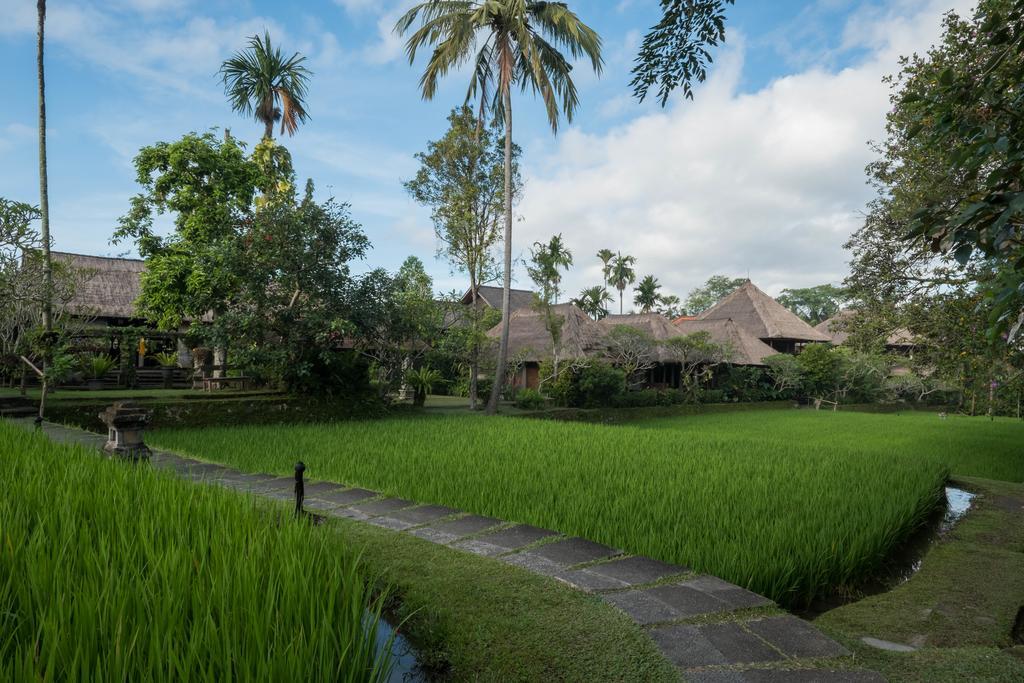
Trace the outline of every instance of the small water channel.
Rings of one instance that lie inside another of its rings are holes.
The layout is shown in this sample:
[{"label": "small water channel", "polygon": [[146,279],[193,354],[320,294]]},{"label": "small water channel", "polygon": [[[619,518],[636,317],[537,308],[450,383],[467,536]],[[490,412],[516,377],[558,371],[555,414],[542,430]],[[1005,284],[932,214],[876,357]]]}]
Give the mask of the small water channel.
[{"label": "small water channel", "polygon": [[798,612],[804,618],[812,619],[830,610],[856,601],[866,597],[890,591],[908,581],[920,570],[924,559],[930,549],[953,529],[956,525],[969,511],[977,494],[948,484],[944,489],[944,503],[938,505],[924,526],[893,552],[885,564],[876,574],[865,581],[853,591],[834,594],[817,600],[807,608]]},{"label": "small water channel", "polygon": [[376,639],[378,653],[383,653],[387,647],[387,655],[391,663],[391,671],[386,683],[428,683],[431,679],[419,664],[417,653],[412,643],[391,624],[383,618],[377,622]]}]

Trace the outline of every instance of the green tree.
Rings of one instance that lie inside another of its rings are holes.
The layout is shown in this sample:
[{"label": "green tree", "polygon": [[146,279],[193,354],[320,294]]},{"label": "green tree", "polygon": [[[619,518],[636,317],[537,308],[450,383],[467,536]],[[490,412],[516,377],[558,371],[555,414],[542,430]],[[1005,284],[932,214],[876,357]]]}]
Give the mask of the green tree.
[{"label": "green tree", "polygon": [[[595,72],[600,73],[602,66],[600,37],[571,11],[566,4],[528,0],[489,0],[478,2],[470,0],[432,0],[415,5],[396,23],[395,32],[405,35],[419,19],[420,27],[412,32],[405,46],[411,64],[420,48],[432,45],[433,52],[420,81],[423,97],[431,100],[436,92],[438,80],[453,68],[469,63],[473,69],[466,101],[478,96],[482,110],[488,107],[502,120],[505,137],[505,185],[504,268],[502,314],[505,321],[509,319],[512,260],[512,86],[517,85],[541,95],[552,130],[556,131],[561,114],[571,122],[578,104],[576,87],[571,77],[572,65],[559,49],[566,50],[572,58],[588,57]],[[488,413],[496,413],[504,382],[508,349],[508,324],[500,339],[495,381],[487,408]]]},{"label": "green tree", "polygon": [[685,98],[693,99],[692,86],[705,81],[708,67],[712,61],[710,50],[725,40],[725,6],[734,4],[734,0],[661,0],[662,18],[645,37],[635,62],[632,84],[634,95],[643,102],[652,86],[657,86],[660,103],[664,106],[673,90],[682,86]]},{"label": "green tree", "polygon": [[[245,222],[252,219],[255,199],[259,189],[276,183],[265,177],[258,164],[231,138],[221,141],[210,133],[199,135],[192,133],[175,142],[162,142],[141,149],[135,159],[136,179],[144,191],[132,198],[129,212],[121,218],[113,237],[114,244],[131,240],[147,265],[142,278],[142,293],[136,305],[141,315],[164,330],[176,330],[185,319],[198,321],[211,312],[215,317],[225,312],[235,301],[238,285],[232,265],[236,259]],[[170,235],[160,236],[153,228],[154,214],[174,214],[174,230]],[[282,150],[267,142],[271,149]]]},{"label": "green tree", "polygon": [[682,315],[681,301],[678,296],[672,294],[659,296],[658,301],[659,307],[658,312],[669,319],[673,319]]},{"label": "green tree", "polygon": [[[907,143],[891,139],[887,150],[938,149],[946,162],[936,170],[945,193],[929,193],[919,197],[909,223],[911,239],[928,246],[932,251],[950,254],[963,266],[977,253],[996,262],[998,287],[989,294],[994,298],[992,332],[1016,336],[1024,323],[1024,188],[1020,183],[1024,173],[1024,110],[1021,106],[1019,85],[1024,79],[1024,4],[1017,0],[982,0],[969,20],[948,14],[942,42],[925,56],[909,59],[898,83],[900,97],[889,119],[889,133],[906,136]],[[912,163],[922,160],[915,154],[901,160]]]},{"label": "green tree", "polygon": [[843,289],[829,284],[824,284],[806,288],[784,288],[776,300],[781,304],[810,324],[815,325],[831,317],[840,311],[847,295]]},{"label": "green tree", "polygon": [[603,283],[605,288],[607,288],[611,271],[611,263],[615,256],[616,253],[606,248],[600,250],[596,255],[599,260],[601,260],[602,264]]},{"label": "green tree", "polygon": [[553,354],[553,371],[552,378],[557,380],[559,372],[559,350],[562,326],[565,318],[554,311],[554,306],[557,301],[561,277],[560,269],[572,264],[572,255],[565,247],[560,234],[551,238],[548,243],[535,242],[531,250],[531,256],[527,271],[538,290],[535,296],[534,307],[542,316],[545,328],[551,337]]},{"label": "green tree", "polygon": [[584,311],[587,315],[596,320],[600,320],[609,314],[608,306],[613,300],[610,294],[605,286],[598,285],[581,290],[580,296],[572,300],[572,303]]},{"label": "green tree", "polygon": [[624,256],[619,252],[612,263],[609,281],[619,292],[620,312],[620,316],[623,312],[623,293],[626,288],[635,281],[636,277],[633,267],[635,263],[635,257],[628,255]]},{"label": "green tree", "polygon": [[[449,129],[441,139],[427,143],[427,151],[415,155],[421,165],[415,177],[403,185],[417,202],[430,208],[435,234],[440,244],[438,255],[446,258],[453,269],[468,274],[472,306],[457,315],[470,326],[472,334],[467,337],[470,370],[469,395],[470,409],[476,409],[480,351],[483,339],[482,318],[484,309],[477,307],[478,286],[497,278],[494,250],[500,239],[500,230],[505,211],[503,165],[503,150],[499,141],[500,130],[484,126],[467,106],[452,110],[448,117]],[[519,146],[513,145],[512,184],[513,198],[518,196],[521,186],[518,160],[520,153]]]},{"label": "green tree", "polygon": [[308,119],[305,102],[311,73],[304,65],[306,58],[297,52],[290,57],[285,57],[280,48],[272,45],[269,33],[265,32],[262,39],[257,35],[250,37],[247,49],[236,53],[222,64],[220,72],[225,92],[233,110],[245,116],[251,116],[264,125],[264,138],[272,138],[275,121],[281,120],[281,134],[295,135],[299,125]]},{"label": "green tree", "polygon": [[623,371],[625,378],[625,389],[630,389],[643,383],[642,373],[654,367],[658,358],[658,342],[648,332],[626,325],[614,325],[605,337],[605,355],[610,362]]},{"label": "green tree", "polygon": [[635,291],[634,304],[640,307],[642,313],[649,313],[659,303],[661,298],[658,292],[661,288],[661,286],[657,279],[650,274],[642,278]]},{"label": "green tree", "polygon": [[720,300],[738,288],[746,282],[746,278],[731,278],[721,275],[714,275],[709,278],[705,284],[690,291],[685,300],[683,307],[687,315],[698,315],[713,306]]}]

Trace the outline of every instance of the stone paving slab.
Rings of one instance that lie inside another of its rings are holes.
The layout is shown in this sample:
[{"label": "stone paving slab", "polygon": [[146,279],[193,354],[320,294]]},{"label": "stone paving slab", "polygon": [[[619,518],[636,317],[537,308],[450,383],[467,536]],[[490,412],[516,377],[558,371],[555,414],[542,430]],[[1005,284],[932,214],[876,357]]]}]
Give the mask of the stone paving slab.
[{"label": "stone paving slab", "polygon": [[783,660],[783,656],[770,647],[756,636],[746,631],[737,623],[702,625],[675,625],[652,629],[650,635],[664,655],[673,663],[684,670],[713,665],[764,663]]},{"label": "stone paving slab", "polygon": [[673,621],[681,618],[680,613],[662,601],[655,598],[644,591],[635,590],[618,593],[605,594],[601,598],[624,612],[640,625],[645,625]]},{"label": "stone paving slab", "polygon": [[390,518],[410,523],[411,526],[418,526],[430,523],[459,513],[459,511],[452,508],[439,505],[424,505],[416,507],[401,510],[389,515]]},{"label": "stone paving slab", "polygon": [[414,506],[415,502],[408,500],[397,498],[383,498],[353,505],[350,509],[372,516],[384,516],[402,509]]},{"label": "stone paving slab", "polygon": [[[318,498],[326,494],[343,490],[347,488],[343,485],[337,483],[327,482],[306,482],[304,485],[304,496],[308,498]],[[294,486],[294,478],[293,483]]]},{"label": "stone paving slab", "polygon": [[537,555],[553,562],[567,566],[591,562],[621,555],[621,551],[601,544],[577,537],[567,538],[567,539],[546,544],[532,551]]},{"label": "stone paving slab", "polygon": [[409,531],[412,535],[440,544],[450,544],[461,538],[477,534],[504,524],[501,520],[475,515],[467,515],[456,519],[436,523],[429,526]]},{"label": "stone paving slab", "polygon": [[646,557],[632,556],[598,564],[582,569],[566,571],[555,575],[556,578],[583,591],[596,591],[626,588],[656,582],[669,577],[686,574],[689,570],[684,566],[669,564]]},{"label": "stone paving slab", "polygon": [[558,536],[555,532],[527,525],[518,525],[513,527],[484,535],[478,538],[459,542],[452,546],[477,554],[487,556],[494,556],[517,550],[547,538]]},{"label": "stone paving slab", "polygon": [[644,590],[646,594],[670,606],[675,612],[678,618],[687,618],[704,615],[727,612],[733,609],[730,605],[709,594],[684,584],[674,584],[654,587]]},{"label": "stone paving slab", "polygon": [[815,658],[851,656],[850,652],[806,622],[796,617],[787,615],[756,620],[747,623],[748,629],[788,656],[796,658]]},{"label": "stone paving slab", "polygon": [[769,599],[713,576],[704,575],[688,581],[683,584],[709,594],[737,609],[765,606],[775,604]]},{"label": "stone paving slab", "polygon": [[316,494],[312,497],[339,505],[351,505],[377,497],[379,493],[361,488],[350,488],[348,489],[340,489]]}]

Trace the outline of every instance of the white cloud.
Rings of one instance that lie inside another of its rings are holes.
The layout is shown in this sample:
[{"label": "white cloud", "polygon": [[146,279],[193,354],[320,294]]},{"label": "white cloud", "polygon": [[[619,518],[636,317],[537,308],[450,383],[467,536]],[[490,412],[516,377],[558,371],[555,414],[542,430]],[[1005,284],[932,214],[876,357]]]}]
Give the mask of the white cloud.
[{"label": "white cloud", "polygon": [[[889,92],[880,78],[897,69],[897,56],[926,48],[940,35],[940,17],[948,2],[932,0],[926,7],[901,1],[893,11],[871,17],[857,16],[843,37],[847,48],[855,44],[871,52],[856,65],[836,72],[815,67],[776,80],[755,93],[738,91],[744,58],[741,39],[731,38],[731,48],[717,60],[711,77],[692,103],[678,98],[667,110],[642,116],[599,136],[570,128],[537,159],[537,144],[529,147],[527,186],[519,212],[526,218],[519,224],[516,247],[562,232],[579,264],[566,279],[571,291],[600,282],[599,263],[593,254],[606,247],[636,255],[638,275],[654,274],[670,292],[683,294],[715,273],[750,277],[767,290],[841,281],[846,271],[845,239],[859,224],[868,195],[863,168],[872,159],[866,141],[882,136]],[[622,104],[613,99],[600,106],[606,114],[616,114]]]}]

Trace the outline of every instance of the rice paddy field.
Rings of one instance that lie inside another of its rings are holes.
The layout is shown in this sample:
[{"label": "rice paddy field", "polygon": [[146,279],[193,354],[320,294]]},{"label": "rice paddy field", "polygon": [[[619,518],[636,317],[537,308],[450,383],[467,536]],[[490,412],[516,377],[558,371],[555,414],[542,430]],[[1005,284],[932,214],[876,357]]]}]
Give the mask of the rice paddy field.
[{"label": "rice paddy field", "polygon": [[387,681],[387,644],[376,643],[380,601],[372,599],[351,553],[322,530],[271,510],[255,508],[250,498],[212,487],[198,486],[150,469],[102,459],[80,448],[53,444],[47,438],[0,422],[0,681],[115,680],[127,681],[290,680]]},{"label": "rice paddy field", "polygon": [[444,416],[314,425],[243,427],[161,431],[151,439],[162,447],[255,472],[288,473],[297,459],[305,461],[309,477],[375,489],[389,494],[541,526],[709,572],[795,607],[839,588],[855,585],[875,570],[935,510],[950,472],[1020,481],[1024,476],[1024,456],[1019,445],[1024,429],[1018,422],[957,418],[942,420],[931,414],[889,415],[797,411],[759,411],[681,417],[623,426],[611,426],[522,419]]}]

